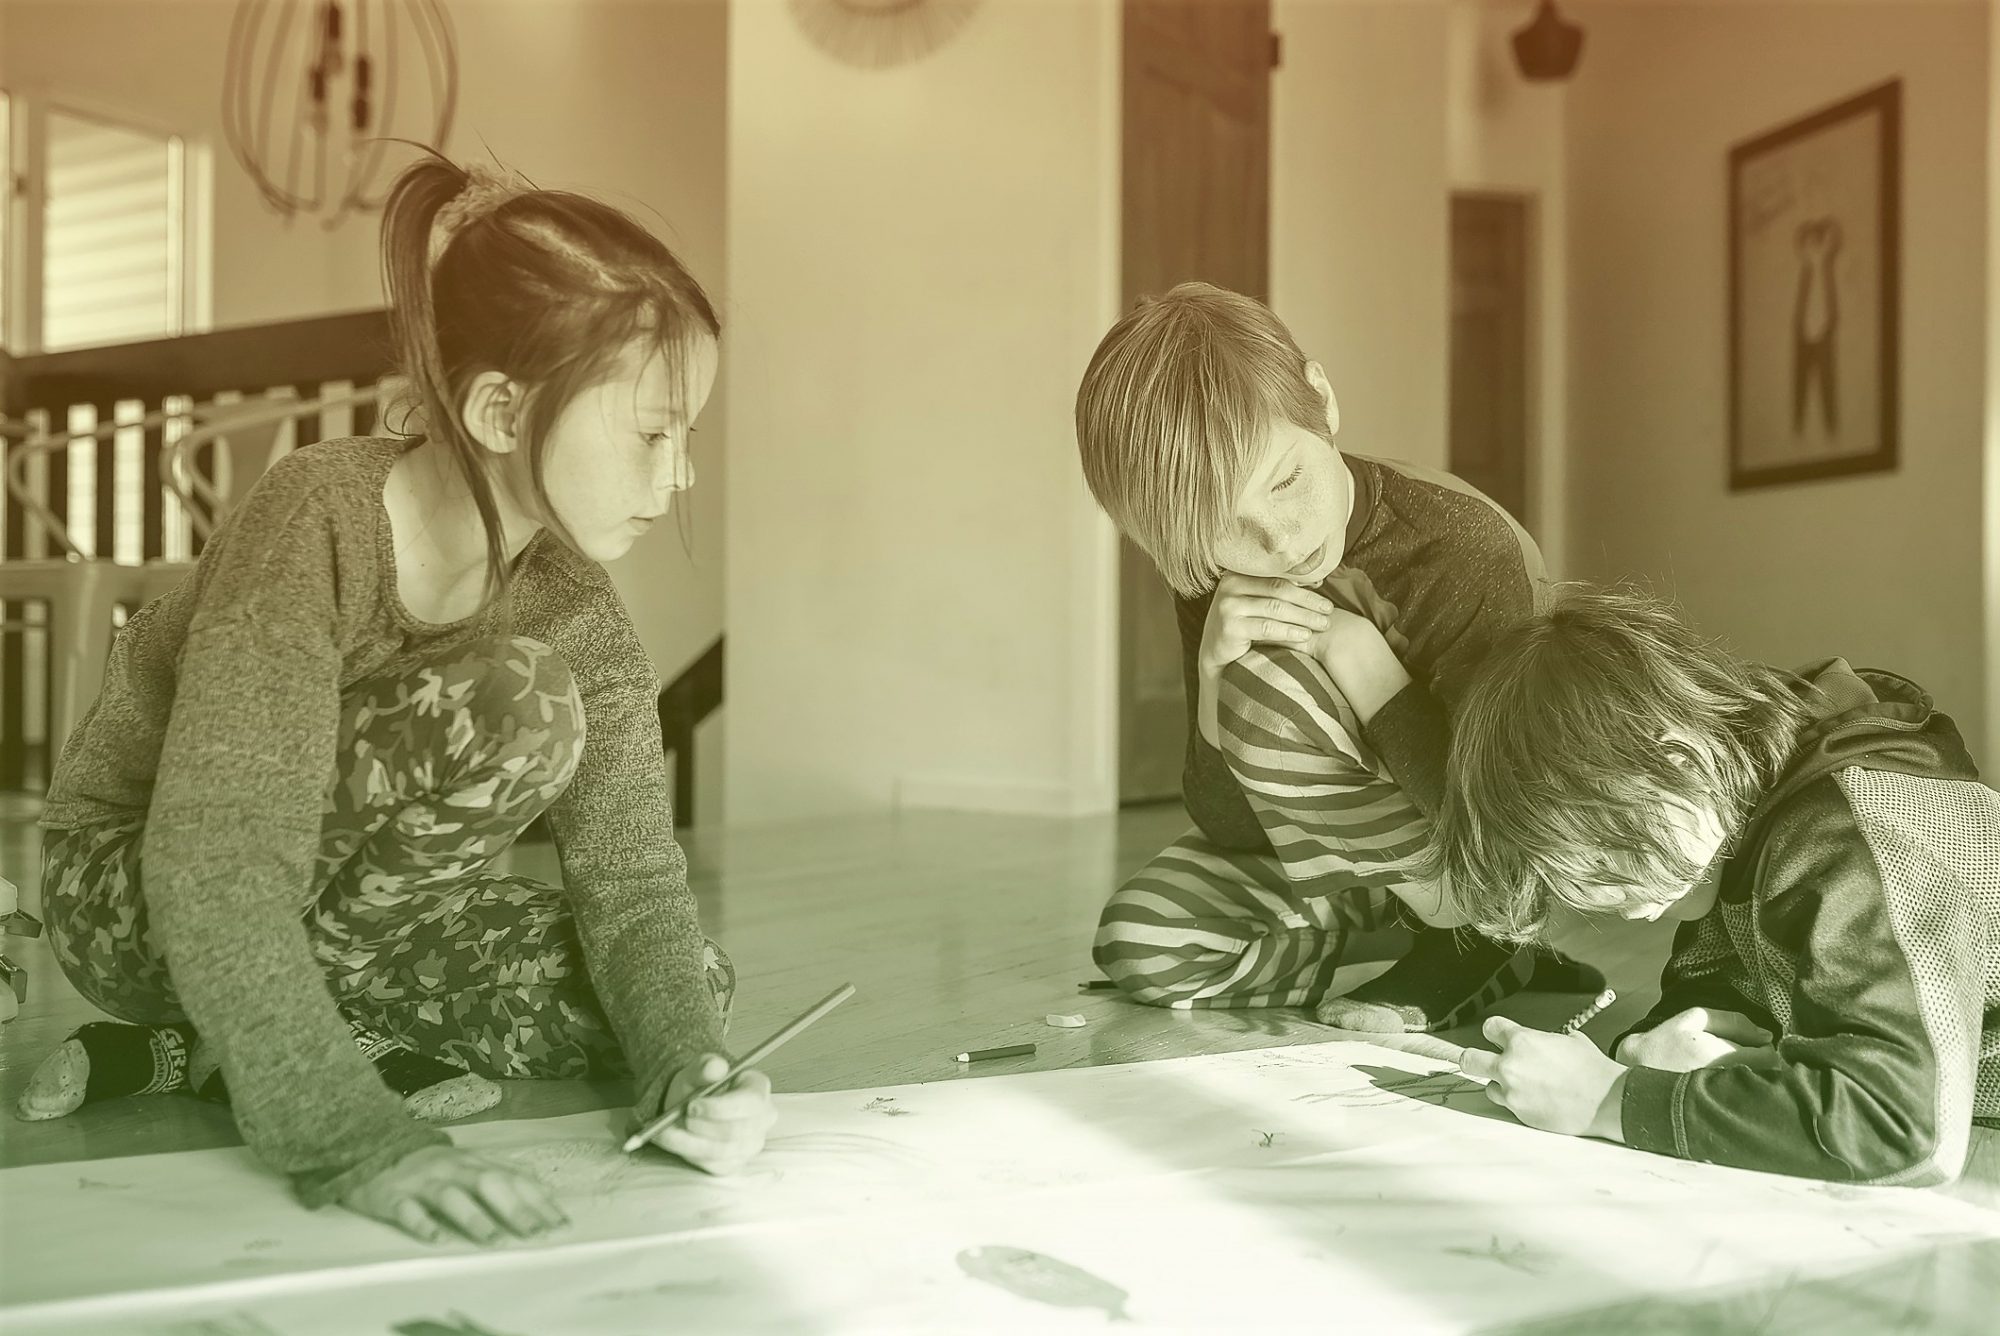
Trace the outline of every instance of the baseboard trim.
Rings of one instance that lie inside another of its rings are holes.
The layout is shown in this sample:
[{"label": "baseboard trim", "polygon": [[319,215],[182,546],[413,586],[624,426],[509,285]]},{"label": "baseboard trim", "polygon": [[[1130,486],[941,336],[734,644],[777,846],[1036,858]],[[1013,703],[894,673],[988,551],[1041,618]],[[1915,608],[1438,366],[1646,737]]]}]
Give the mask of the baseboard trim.
[{"label": "baseboard trim", "polygon": [[894,806],[900,810],[948,810],[1015,815],[1071,817],[1087,811],[1069,786],[1058,784],[1013,784],[935,776],[917,776],[897,779],[894,788]]}]

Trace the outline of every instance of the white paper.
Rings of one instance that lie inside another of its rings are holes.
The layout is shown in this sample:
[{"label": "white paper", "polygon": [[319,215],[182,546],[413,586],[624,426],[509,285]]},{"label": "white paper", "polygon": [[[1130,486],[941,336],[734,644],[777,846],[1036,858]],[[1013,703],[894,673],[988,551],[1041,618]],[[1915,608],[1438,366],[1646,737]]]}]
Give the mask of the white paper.
[{"label": "white paper", "polygon": [[242,1148],[40,1166],[0,1172],[0,1328],[8,1332],[144,1331],[199,1336],[352,1336],[536,1336],[569,1331],[1201,1328],[1240,1331],[1297,1323],[1325,1330],[1469,1331],[1653,1296],[1677,1298],[1910,1262],[1952,1245],[2000,1240],[2000,1217],[1936,1193],[1851,1188],[1707,1166],[1520,1128],[1435,1057],[1342,1042],[1133,1064],[778,1098],[781,1121],[765,1154],[739,1178],[712,1179],[650,1151],[628,1158],[617,1150],[623,1111],[455,1128],[454,1139],[531,1165],[557,1192],[574,1223],[543,1244],[425,1246],[337,1209],[309,1213]]}]

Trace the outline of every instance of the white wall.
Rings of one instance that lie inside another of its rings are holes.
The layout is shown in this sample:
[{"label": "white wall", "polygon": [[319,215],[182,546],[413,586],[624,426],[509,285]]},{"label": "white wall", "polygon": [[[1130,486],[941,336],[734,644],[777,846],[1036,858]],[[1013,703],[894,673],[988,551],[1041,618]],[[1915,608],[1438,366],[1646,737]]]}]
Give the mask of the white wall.
[{"label": "white wall", "polygon": [[[233,0],[5,0],[8,39],[0,58],[0,76],[17,95],[174,132],[211,147],[216,158],[214,312],[217,325],[229,326],[365,307],[379,302],[379,288],[367,266],[373,254],[373,229],[350,222],[329,234],[313,226],[288,226],[263,207],[249,178],[233,165],[221,134],[221,98]],[[366,280],[357,286],[346,276],[358,268]]]},{"label": "white wall", "polygon": [[1984,755],[1989,766],[2000,760],[2000,170],[1991,165],[2000,162],[2000,0],[1992,0],[1989,13],[1987,176],[1986,419],[1984,510],[1985,517],[1985,687],[1986,731]]},{"label": "white wall", "polygon": [[[724,283],[724,95],[728,0],[450,0],[461,71],[458,110],[447,151],[463,161],[493,153],[543,186],[584,190],[630,210],[671,244],[730,318]],[[214,320],[219,327],[379,306],[378,216],[351,217],[330,233],[309,220],[288,224],[265,207],[223,143],[220,112],[224,57],[235,0],[4,0],[7,23],[0,81],[16,93],[142,121],[210,145],[215,155]],[[658,528],[612,571],[659,670],[669,681],[721,632],[726,395],[718,389],[695,438],[699,485],[690,495],[693,561],[672,529]],[[698,749],[703,822],[720,817],[720,756],[710,728]]]},{"label": "white wall", "polygon": [[1323,361],[1341,405],[1341,447],[1442,468],[1447,458],[1448,337],[1447,6],[1442,0],[1273,0],[1273,25],[1283,36],[1283,63],[1273,83],[1271,300],[1309,357]]},{"label": "white wall", "polygon": [[984,4],[950,44],[911,65],[888,69],[848,68],[811,47],[781,2],[738,0],[730,29],[728,286],[734,317],[723,364],[732,402],[732,466],[726,530],[730,716],[726,787],[732,824],[927,804],[1027,811],[1077,811],[1110,806],[1113,549],[1080,478],[1071,419],[1074,389],[1090,353],[1116,312],[1117,10],[1111,2]]},{"label": "white wall", "polygon": [[1450,188],[1455,192],[1497,192],[1530,198],[1529,281],[1528,525],[1553,576],[1567,576],[1568,480],[1568,197],[1566,137],[1567,82],[1530,82],[1519,74],[1511,48],[1511,36],[1534,16],[1536,0],[1453,0],[1450,11],[1447,151]]},{"label": "white wall", "polygon": [[[1589,39],[1570,97],[1572,564],[1593,579],[1643,574],[1678,593],[1696,622],[1752,656],[1787,664],[1830,653],[1907,672],[1930,688],[1980,750],[1986,723],[1982,486],[1989,186],[1987,6],[1974,2],[1599,4],[1574,9]],[[1892,77],[1904,79],[1901,465],[1897,472],[1727,492],[1727,429],[1725,168],[1731,144]]]}]

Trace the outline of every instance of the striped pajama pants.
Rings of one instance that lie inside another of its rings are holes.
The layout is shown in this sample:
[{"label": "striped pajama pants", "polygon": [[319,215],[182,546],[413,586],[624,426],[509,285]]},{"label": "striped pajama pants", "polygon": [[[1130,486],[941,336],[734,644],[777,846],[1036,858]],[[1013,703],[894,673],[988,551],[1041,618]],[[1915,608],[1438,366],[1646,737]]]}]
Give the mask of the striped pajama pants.
[{"label": "striped pajama pants", "polygon": [[1420,895],[1407,870],[1428,833],[1428,823],[1363,740],[1359,721],[1315,659],[1287,648],[1258,647],[1224,671],[1218,689],[1219,747],[1271,843],[1271,854],[1225,851],[1194,831],[1174,842],[1124,883],[1105,906],[1093,947],[1094,960],[1121,989],[1143,1003],[1181,1008],[1309,1007],[1352,988],[1406,951],[1413,934],[1397,913],[1399,894]]}]

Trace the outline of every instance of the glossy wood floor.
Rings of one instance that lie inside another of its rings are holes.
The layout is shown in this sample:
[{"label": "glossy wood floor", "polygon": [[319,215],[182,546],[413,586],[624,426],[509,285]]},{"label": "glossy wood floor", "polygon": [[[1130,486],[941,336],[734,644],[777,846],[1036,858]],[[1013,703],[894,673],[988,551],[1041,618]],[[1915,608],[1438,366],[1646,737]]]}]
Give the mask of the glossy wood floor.
[{"label": "glossy wood floor", "polygon": [[[826,1090],[1155,1058],[1324,1039],[1331,1033],[1293,1012],[1174,1012],[1131,1005],[1108,993],[1079,993],[1077,984],[1096,975],[1087,950],[1099,906],[1116,882],[1189,825],[1178,806],[1079,821],[926,813],[866,821],[687,832],[683,837],[705,929],[728,949],[740,975],[731,1038],[746,1048],[845,980],[857,984],[857,996],[771,1059],[767,1069],[779,1090]],[[0,1167],[239,1143],[226,1110],[187,1099],[153,1097],[110,1101],[40,1125],[0,1118]],[[30,996],[19,1017],[0,1031],[0,1096],[9,1111],[40,1056],[84,1021],[101,1018],[63,979],[44,940],[13,939],[4,950],[30,972]],[[512,1082],[490,1118],[538,1117],[613,1105],[628,1097],[623,1083]],[[0,861],[23,891],[23,907],[39,915],[39,851],[31,804],[17,800],[0,836]],[[959,1050],[1026,1042],[1038,1044],[1034,1058],[981,1064],[973,1074],[952,1059]],[[1654,941],[1625,935],[1594,953],[1633,958],[1628,975],[1656,973]],[[512,871],[554,881],[553,847],[529,844],[511,852]],[[1576,998],[1520,998],[1520,1015],[1562,1019]],[[1053,1012],[1085,1015],[1090,1023],[1080,1031],[1051,1028],[1043,1018]],[[1633,995],[1598,1023],[1608,1027],[1645,1001]]]},{"label": "glossy wood floor", "polygon": [[[1094,976],[1087,948],[1099,906],[1111,887],[1189,824],[1176,806],[1075,821],[926,812],[868,820],[688,832],[684,837],[706,930],[727,947],[739,970],[739,992],[731,1037],[744,1048],[845,980],[857,984],[857,996],[772,1059],[766,1067],[779,1091],[827,1090],[1131,1061],[1323,1040],[1334,1035],[1296,1012],[1177,1012],[1134,1006],[1109,993],[1079,993],[1077,983]],[[7,940],[5,951],[31,972],[31,994],[20,1016],[0,1031],[0,1167],[237,1144],[227,1110],[179,1097],[136,1098],[96,1104],[62,1120],[28,1125],[11,1118],[12,1105],[39,1057],[93,1013],[59,975],[45,941]],[[1603,969],[1620,992],[1620,1002],[1588,1028],[1596,1035],[1615,1034],[1652,1002],[1669,937],[1660,925],[1618,923],[1562,946]],[[490,1118],[530,1118],[614,1106],[629,1097],[622,1083],[512,1082]],[[38,913],[38,840],[31,801],[0,799],[0,865],[22,888],[25,908]],[[2000,1138],[1975,1129],[1975,1163],[1953,1194],[2000,1209]],[[1554,1026],[1573,1013],[1582,998],[1527,993],[1500,1008],[1526,1022]],[[1034,1057],[982,1064],[972,1073],[952,1059],[962,1049],[1024,1042],[1038,1045]],[[553,849],[534,845],[515,850],[512,870],[553,880]],[[2000,1302],[2000,1256],[1967,1280],[1983,1303]],[[1083,1029],[1051,1029],[1042,1018],[1052,1012],[1083,1014]],[[1946,1307],[1963,1311],[1964,1295],[1938,1297]]]}]

